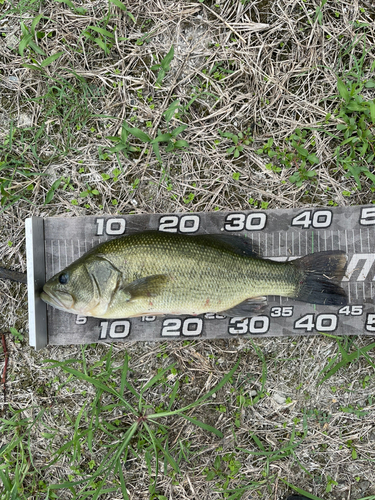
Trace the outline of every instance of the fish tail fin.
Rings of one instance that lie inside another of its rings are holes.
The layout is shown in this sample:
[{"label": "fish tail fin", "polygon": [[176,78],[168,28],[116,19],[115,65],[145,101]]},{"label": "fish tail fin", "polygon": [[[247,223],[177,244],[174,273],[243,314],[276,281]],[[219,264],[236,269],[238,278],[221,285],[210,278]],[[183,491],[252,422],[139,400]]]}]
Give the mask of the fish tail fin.
[{"label": "fish tail fin", "polygon": [[346,253],[342,251],[326,251],[308,255],[291,262],[301,271],[301,278],[295,298],[302,301],[316,304],[335,305],[347,305],[347,300],[346,292],[338,283],[343,277],[346,269],[347,261]]}]

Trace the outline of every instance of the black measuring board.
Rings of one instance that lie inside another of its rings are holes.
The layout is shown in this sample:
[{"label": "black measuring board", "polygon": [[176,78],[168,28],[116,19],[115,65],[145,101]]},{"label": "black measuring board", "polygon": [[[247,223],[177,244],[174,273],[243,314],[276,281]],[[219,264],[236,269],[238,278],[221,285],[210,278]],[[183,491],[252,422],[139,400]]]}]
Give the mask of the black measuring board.
[{"label": "black measuring board", "polygon": [[[39,241],[34,237],[34,253],[28,249],[28,271],[42,259],[43,247],[45,276],[36,276],[29,284],[29,302],[35,298],[38,307],[31,308],[30,326],[35,325],[31,345],[40,346],[45,343],[56,345],[93,343],[102,341],[155,340],[190,338],[229,338],[235,336],[282,336],[324,333],[333,335],[360,334],[375,335],[375,205],[366,206],[230,212],[128,215],[68,218],[32,218],[27,221],[27,238],[32,238],[34,224],[38,226]],[[310,253],[331,250],[344,250],[348,257],[347,271],[342,283],[348,297],[348,305],[343,307],[309,304],[286,298],[269,296],[267,309],[259,315],[247,318],[231,318],[215,313],[198,316],[145,316],[138,318],[114,320],[80,317],[47,306],[47,316],[39,321],[36,309],[43,307],[38,300],[41,283],[47,280],[96,245],[110,239],[150,229],[185,234],[243,234],[255,242],[263,257],[279,261],[283,261],[300,257]],[[37,342],[39,329],[43,330],[44,322],[47,326],[47,339]]]}]

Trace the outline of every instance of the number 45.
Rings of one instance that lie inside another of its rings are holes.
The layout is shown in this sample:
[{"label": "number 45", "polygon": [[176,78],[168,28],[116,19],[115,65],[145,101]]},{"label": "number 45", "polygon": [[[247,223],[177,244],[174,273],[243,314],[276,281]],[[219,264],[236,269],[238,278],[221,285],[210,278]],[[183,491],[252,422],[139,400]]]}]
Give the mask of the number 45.
[{"label": "number 45", "polygon": [[338,313],[347,316],[358,316],[362,315],[363,311],[363,306],[361,305],[357,305],[359,306],[345,306],[339,309]]}]

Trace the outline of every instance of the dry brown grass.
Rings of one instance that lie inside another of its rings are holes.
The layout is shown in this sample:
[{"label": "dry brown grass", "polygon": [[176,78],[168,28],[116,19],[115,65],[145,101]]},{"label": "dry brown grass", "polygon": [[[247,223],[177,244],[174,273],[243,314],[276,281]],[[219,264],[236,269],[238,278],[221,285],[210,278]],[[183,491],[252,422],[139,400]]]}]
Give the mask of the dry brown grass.
[{"label": "dry brown grass", "polygon": [[[107,26],[103,21],[108,11],[108,2],[75,3],[88,11],[82,16],[64,4],[49,0],[39,5],[21,7],[22,17],[7,0],[0,9],[0,104],[0,139],[5,141],[12,121],[17,128],[11,154],[30,164],[33,171],[49,174],[32,180],[17,173],[14,186],[19,192],[32,182],[33,190],[26,192],[27,197],[1,213],[0,264],[25,271],[24,219],[32,214],[42,216],[228,210],[250,209],[249,198],[273,208],[336,204],[363,204],[373,201],[372,182],[364,180],[361,192],[334,162],[335,139],[318,129],[310,133],[320,162],[316,167],[317,182],[297,187],[288,181],[291,171],[274,172],[265,167],[269,159],[255,153],[271,136],[279,147],[296,128],[317,127],[335,133],[337,121],[336,76],[350,73],[365,49],[362,78],[370,78],[375,55],[375,11],[371,2],[329,2],[324,6],[321,24],[316,18],[317,1],[208,2],[123,1],[137,22],[112,5]],[[181,419],[170,420],[170,448],[178,452],[179,442],[190,443],[191,458],[180,461],[181,475],[176,478],[160,473],[157,491],[169,499],[219,499],[225,496],[214,491],[223,487],[224,476],[209,482],[205,479],[217,456],[231,456],[242,464],[228,485],[232,488],[258,481],[260,487],[240,498],[285,498],[290,491],[281,478],[326,500],[357,499],[374,494],[374,367],[363,357],[317,387],[319,372],[339,351],[334,338],[255,339],[266,360],[267,374],[264,396],[255,406],[240,407],[236,398],[241,388],[245,396],[261,389],[262,363],[251,345],[242,340],[207,342],[114,345],[114,360],[119,364],[126,349],[137,379],[148,379],[161,367],[175,360],[179,379],[189,378],[181,394],[181,406],[209,390],[231,368],[241,352],[242,361],[234,382],[235,392],[224,388],[214,401],[197,410],[194,415],[224,432],[222,441]],[[93,387],[74,380],[60,388],[68,376],[59,370],[43,370],[42,359],[80,358],[79,346],[50,347],[37,354],[27,346],[27,310],[25,285],[1,282],[2,332],[15,326],[26,338],[19,344],[7,333],[9,360],[6,401],[1,403],[3,417],[10,418],[10,406],[26,419],[44,407],[45,414],[29,435],[33,465],[39,469],[74,432],[73,423],[84,403],[93,399]],[[198,94],[188,111],[171,120],[172,129],[185,122],[188,127],[181,137],[189,142],[189,150],[162,154],[162,168],[151,149],[135,139],[130,142],[140,149],[129,157],[99,156],[114,144],[106,137],[119,135],[123,119],[153,136],[168,129],[162,113],[178,98],[184,107]],[[23,57],[16,51],[21,38],[21,18],[27,27],[39,12],[45,16],[36,28],[48,35],[37,42],[48,56],[63,51],[61,58],[45,68],[45,74],[22,66],[45,58],[26,49]],[[272,451],[287,443],[294,428],[302,436],[304,412],[308,412],[306,435],[293,454],[272,462],[267,470],[265,457],[250,455],[238,450],[260,451],[251,437],[253,432]],[[149,498],[147,465],[142,454],[124,470],[131,499]],[[225,151],[233,144],[220,136],[218,130],[236,132],[252,129],[254,141],[235,159]],[[109,55],[81,34],[90,25],[117,31]],[[71,470],[67,456],[63,457],[36,478],[49,484],[66,479]],[[161,88],[154,88],[157,74],[149,68],[164,57],[173,43],[176,53]],[[51,204],[43,205],[46,193],[59,177],[70,178],[70,187],[58,189]],[[87,347],[86,356],[91,365],[109,350],[105,345]],[[93,458],[98,464],[104,451],[98,442],[93,456],[85,449],[80,464],[84,470]],[[44,498],[41,485],[31,487],[31,475],[24,480],[27,498]],[[148,396],[154,405],[164,402],[161,390]],[[98,190],[100,195],[80,198],[87,186]],[[59,431],[52,442],[41,435],[48,429]],[[359,348],[371,342],[368,338],[354,340]],[[364,414],[343,412],[343,408],[363,409]],[[231,474],[227,462],[223,462],[223,475]],[[121,498],[120,494],[109,494],[100,498]],[[115,181],[114,168],[124,171]],[[1,436],[0,447],[6,444],[9,436]],[[372,89],[366,89],[368,99],[374,98]],[[59,498],[71,497],[66,490]]]}]

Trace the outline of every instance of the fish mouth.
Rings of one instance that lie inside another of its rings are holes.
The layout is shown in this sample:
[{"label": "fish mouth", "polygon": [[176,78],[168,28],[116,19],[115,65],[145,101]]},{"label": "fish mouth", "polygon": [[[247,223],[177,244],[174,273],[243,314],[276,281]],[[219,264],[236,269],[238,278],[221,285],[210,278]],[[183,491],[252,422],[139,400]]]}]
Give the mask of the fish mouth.
[{"label": "fish mouth", "polygon": [[73,305],[73,297],[69,294],[65,292],[60,292],[67,296],[69,296],[71,300],[71,304],[68,306],[66,305],[53,294],[44,288],[40,295],[40,297],[43,301],[52,306],[56,308],[61,310],[66,311]]}]

